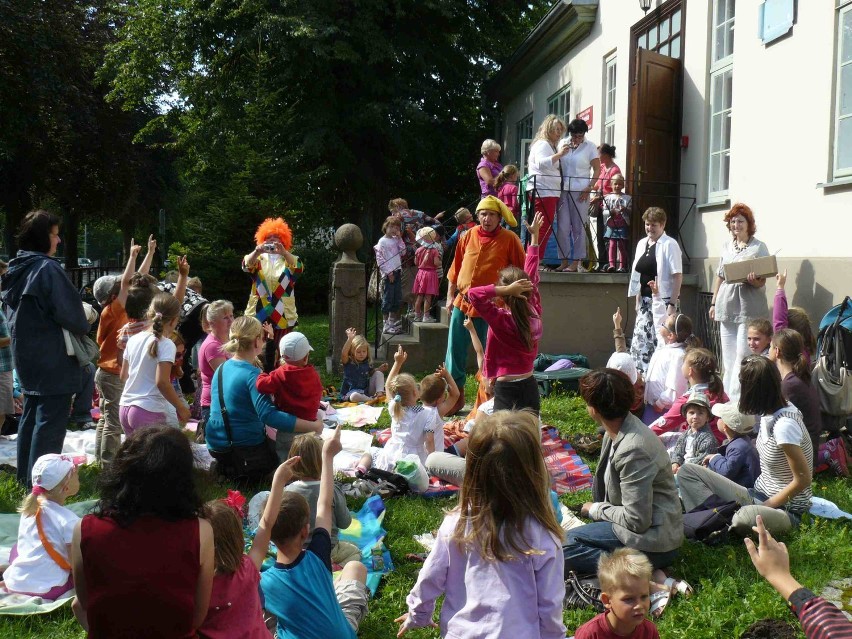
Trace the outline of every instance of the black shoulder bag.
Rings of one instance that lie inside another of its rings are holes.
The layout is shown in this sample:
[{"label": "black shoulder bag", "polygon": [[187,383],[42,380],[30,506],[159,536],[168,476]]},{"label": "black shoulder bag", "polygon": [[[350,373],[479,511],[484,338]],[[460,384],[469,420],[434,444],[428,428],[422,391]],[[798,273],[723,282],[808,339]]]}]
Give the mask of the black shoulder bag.
[{"label": "black shoulder bag", "polygon": [[254,481],[262,479],[277,468],[278,460],[271,441],[264,435],[263,441],[259,445],[238,447],[233,445],[233,437],[228,414],[224,399],[223,378],[224,363],[216,370],[220,409],[228,442],[228,450],[214,455],[221,466],[221,472],[228,477],[236,479],[243,479]]}]

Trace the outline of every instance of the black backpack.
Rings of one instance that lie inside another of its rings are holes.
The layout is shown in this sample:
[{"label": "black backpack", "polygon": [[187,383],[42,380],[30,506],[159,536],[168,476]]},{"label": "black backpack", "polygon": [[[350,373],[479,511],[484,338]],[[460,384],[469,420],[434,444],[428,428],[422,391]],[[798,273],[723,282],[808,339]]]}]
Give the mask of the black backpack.
[{"label": "black backpack", "polygon": [[397,473],[376,468],[369,468],[360,478],[376,483],[385,497],[403,495],[410,493],[410,487],[407,479],[403,476]]},{"label": "black backpack", "polygon": [[701,504],[683,515],[684,534],[689,539],[713,546],[724,542],[727,538],[734,514],[739,510],[740,504],[735,501],[725,501],[715,495],[711,495]]}]

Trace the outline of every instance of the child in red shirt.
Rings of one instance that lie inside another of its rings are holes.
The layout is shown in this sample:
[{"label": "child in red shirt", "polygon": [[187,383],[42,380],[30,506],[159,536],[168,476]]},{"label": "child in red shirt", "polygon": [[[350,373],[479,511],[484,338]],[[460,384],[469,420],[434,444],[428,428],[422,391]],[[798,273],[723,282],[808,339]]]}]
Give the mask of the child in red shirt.
[{"label": "child in red shirt", "polygon": [[659,639],[659,634],[654,624],[646,618],[650,607],[650,583],[652,575],[652,566],[646,556],[637,550],[626,548],[619,548],[610,554],[602,556],[599,564],[598,575],[602,591],[601,600],[607,609],[577,629],[574,639]]},{"label": "child in red shirt", "polygon": [[[291,414],[300,419],[309,419],[313,421],[323,418],[319,411],[323,390],[321,379],[315,368],[308,362],[310,354],[313,350],[304,334],[294,331],[283,336],[278,344],[282,362],[279,367],[269,373],[260,373],[256,382],[257,391],[272,395],[275,406],[280,410]],[[276,436],[276,451],[281,459],[287,459],[295,433],[278,432]]]}]

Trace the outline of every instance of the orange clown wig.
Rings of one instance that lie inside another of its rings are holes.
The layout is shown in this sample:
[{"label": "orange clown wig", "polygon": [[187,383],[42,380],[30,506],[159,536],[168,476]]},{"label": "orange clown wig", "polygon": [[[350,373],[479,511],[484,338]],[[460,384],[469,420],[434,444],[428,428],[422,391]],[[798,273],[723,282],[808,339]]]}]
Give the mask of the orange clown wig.
[{"label": "orange clown wig", "polygon": [[290,250],[292,246],[292,232],[289,226],[281,217],[277,218],[267,218],[258,228],[255,235],[255,240],[257,245],[263,244],[269,237],[273,236],[277,237],[286,250]]}]

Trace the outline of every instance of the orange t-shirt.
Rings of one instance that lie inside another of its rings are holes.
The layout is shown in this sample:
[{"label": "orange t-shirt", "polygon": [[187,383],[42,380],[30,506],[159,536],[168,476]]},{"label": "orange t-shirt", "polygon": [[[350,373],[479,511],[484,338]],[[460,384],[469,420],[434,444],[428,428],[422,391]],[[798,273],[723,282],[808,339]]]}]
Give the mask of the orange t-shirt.
[{"label": "orange t-shirt", "polygon": [[523,269],[526,256],[518,235],[501,227],[493,240],[483,244],[478,233],[479,227],[475,227],[464,234],[457,244],[453,262],[447,274],[448,279],[456,284],[458,293],[454,303],[464,314],[473,317],[479,317],[472,305],[464,299],[463,295],[471,287],[495,284],[502,269],[510,265]]},{"label": "orange t-shirt", "polygon": [[117,338],[117,331],[129,321],[124,307],[118,300],[113,300],[102,312],[96,338],[100,351],[100,358],[97,366],[107,372],[118,375],[121,368],[117,358],[118,353]]}]

